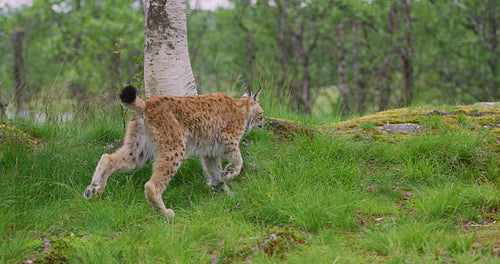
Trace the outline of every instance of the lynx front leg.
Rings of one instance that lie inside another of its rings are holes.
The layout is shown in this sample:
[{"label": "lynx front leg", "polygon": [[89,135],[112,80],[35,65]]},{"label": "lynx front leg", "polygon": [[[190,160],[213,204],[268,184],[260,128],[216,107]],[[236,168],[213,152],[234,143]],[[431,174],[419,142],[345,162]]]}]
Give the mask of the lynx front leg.
[{"label": "lynx front leg", "polygon": [[209,179],[208,185],[212,187],[213,190],[217,191],[221,190],[225,192],[226,194],[230,194],[230,193],[229,189],[225,183],[221,178],[222,170],[221,166],[220,157],[202,157],[201,160],[204,170],[206,174]]},{"label": "lynx front leg", "polygon": [[84,197],[88,200],[92,198],[100,195],[104,190],[107,183],[107,179],[113,172],[117,171],[121,171],[130,170],[136,167],[138,165],[136,163],[135,152],[130,150],[125,146],[111,154],[103,154],[99,162],[93,175],[91,183],[86,189],[84,193]]},{"label": "lynx front leg", "polygon": [[225,151],[224,156],[228,159],[229,163],[225,168],[222,174],[223,176],[223,180],[229,180],[238,175],[240,172],[243,165],[243,162],[241,154],[237,144],[234,144],[232,149]]}]

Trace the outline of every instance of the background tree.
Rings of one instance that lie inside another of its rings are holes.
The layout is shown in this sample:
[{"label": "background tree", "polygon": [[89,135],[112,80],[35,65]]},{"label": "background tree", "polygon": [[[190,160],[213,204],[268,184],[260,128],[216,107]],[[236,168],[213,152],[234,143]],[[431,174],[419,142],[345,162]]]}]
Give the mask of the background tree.
[{"label": "background tree", "polygon": [[13,68],[15,84],[16,109],[16,114],[18,114],[21,110],[25,95],[24,81],[25,77],[25,73],[23,59],[23,42],[24,30],[21,28],[16,28],[15,33],[15,40],[14,44],[15,50]]},{"label": "background tree", "polygon": [[[498,100],[499,72],[499,1],[487,0],[476,2],[465,1],[325,0],[304,1],[300,0],[231,0],[233,7],[210,10],[186,10],[183,1],[148,1],[143,9],[139,0],[102,0],[98,2],[82,0],[34,0],[31,5],[16,9],[3,8],[0,13],[0,84],[3,98],[15,98],[14,57],[15,28],[24,28],[23,46],[24,80],[27,102],[24,107],[35,107],[36,103],[52,102],[56,98],[66,98],[65,106],[76,104],[100,107],[99,100],[113,101],[121,84],[133,82],[141,86],[143,69],[145,86],[162,89],[162,85],[173,85],[195,93],[194,83],[202,93],[222,90],[232,94],[234,87],[253,86],[263,82],[268,90],[266,94],[275,94],[276,102],[280,104],[288,102],[285,97],[293,98],[292,104],[286,106],[303,113],[331,116],[342,112],[345,117],[406,105],[431,103],[464,104],[480,101]],[[169,12],[189,13],[187,36],[190,44],[187,50],[185,27],[175,23]],[[168,55],[180,58],[169,64],[163,59],[153,59]],[[178,71],[168,76],[160,77],[169,70]],[[175,65],[181,58],[185,59],[179,67]],[[174,85],[179,80],[184,80],[184,84]],[[189,65],[190,54],[194,73]],[[152,19],[145,22],[145,14]],[[144,43],[145,33],[149,39]]]},{"label": "background tree", "polygon": [[177,96],[182,95],[196,95],[197,93],[194,79],[189,58],[187,27],[186,2],[182,0],[146,0],[144,5],[145,25],[144,66],[144,78],[146,94],[148,98],[154,95],[160,94]]},{"label": "background tree", "polygon": [[492,79],[491,86],[486,87],[488,97],[491,97],[497,100],[499,99],[500,79],[500,68],[498,64],[500,60],[500,31],[500,4],[498,1],[490,0],[486,0],[482,1],[456,1],[455,3],[464,16],[467,18],[468,22],[465,26],[476,34],[479,39],[482,46],[486,48],[488,54],[486,61],[490,71],[488,77]]},{"label": "background tree", "polygon": [[[100,105],[95,96],[108,102],[114,101],[116,92],[121,85],[120,82],[131,78],[136,72],[136,57],[141,57],[144,34],[142,30],[144,26],[142,11],[133,5],[135,1],[131,0],[120,1],[116,0],[95,1],[57,0],[34,0],[32,4],[21,9],[2,9],[0,13],[3,19],[1,28],[0,47],[2,54],[0,58],[0,78],[4,97],[12,97],[15,78],[11,69],[15,54],[13,42],[15,28],[22,27],[24,31],[23,44],[23,56],[25,72],[23,80],[27,97],[38,98],[36,102],[27,102],[25,108],[36,107],[37,103],[44,105],[56,99],[67,98],[77,104],[83,103],[89,106]],[[117,59],[117,41],[120,41],[121,57]],[[121,80],[118,69],[123,68],[123,76]]]}]

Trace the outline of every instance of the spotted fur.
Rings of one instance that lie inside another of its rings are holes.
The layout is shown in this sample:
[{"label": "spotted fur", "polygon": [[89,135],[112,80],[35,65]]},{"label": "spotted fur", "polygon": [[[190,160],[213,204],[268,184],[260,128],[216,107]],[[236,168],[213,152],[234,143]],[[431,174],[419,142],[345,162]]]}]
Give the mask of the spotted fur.
[{"label": "spotted fur", "polygon": [[[124,139],[124,145],[112,154],[103,154],[93,175],[91,184],[86,188],[84,195],[87,200],[100,195],[104,190],[108,178],[114,171],[129,171],[143,166],[154,159],[153,175],[145,185],[145,192],[148,202],[167,217],[174,217],[174,210],[166,208],[161,197],[162,193],[185,159],[195,156],[200,157],[205,172],[208,178],[208,186],[230,192],[224,181],[231,179],[240,173],[243,163],[239,147],[239,143],[244,133],[249,131],[253,128],[260,128],[264,127],[263,111],[258,101],[260,90],[254,96],[250,91],[238,99],[232,98],[222,93],[212,93],[207,95],[174,97],[166,96],[155,96],[145,101],[137,96],[137,91],[135,87],[129,86],[123,89],[120,95],[120,99],[124,107],[137,113],[128,123]],[[228,165],[222,170],[221,163],[221,157],[225,157],[228,161]]]}]

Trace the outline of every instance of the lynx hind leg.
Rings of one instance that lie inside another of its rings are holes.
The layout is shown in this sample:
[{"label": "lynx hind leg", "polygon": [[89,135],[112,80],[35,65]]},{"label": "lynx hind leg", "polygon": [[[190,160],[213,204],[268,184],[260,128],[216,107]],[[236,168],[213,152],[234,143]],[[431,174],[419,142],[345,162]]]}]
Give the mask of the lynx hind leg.
[{"label": "lynx hind leg", "polygon": [[221,164],[220,157],[202,157],[201,160],[204,170],[208,178],[208,185],[216,192],[220,191],[224,191],[227,195],[231,193],[229,189],[225,183],[222,179],[222,169]]},{"label": "lynx hind leg", "polygon": [[112,154],[106,154],[102,155],[93,175],[91,183],[84,192],[84,197],[88,200],[101,194],[104,190],[106,186],[108,177],[116,171],[126,171],[141,167],[147,163],[151,157],[147,156],[152,152],[147,150],[149,144],[146,143],[147,136],[144,133],[143,124],[134,116],[128,124],[123,146]]},{"label": "lynx hind leg", "polygon": [[93,175],[91,183],[86,189],[84,193],[84,197],[89,200],[93,197],[99,196],[104,190],[106,186],[108,177],[116,171],[125,171],[130,170],[136,167],[136,160],[132,157],[136,156],[135,149],[132,149],[128,146],[124,146],[112,154],[106,154],[102,155],[100,160]]},{"label": "lynx hind leg", "polygon": [[159,153],[156,159],[153,174],[150,180],[145,185],[145,193],[148,203],[157,209],[162,214],[167,217],[174,217],[176,213],[171,209],[167,209],[162,199],[162,194],[170,181],[177,171],[181,164],[183,159],[185,148],[182,144],[177,147],[168,149],[168,151],[163,151]]}]

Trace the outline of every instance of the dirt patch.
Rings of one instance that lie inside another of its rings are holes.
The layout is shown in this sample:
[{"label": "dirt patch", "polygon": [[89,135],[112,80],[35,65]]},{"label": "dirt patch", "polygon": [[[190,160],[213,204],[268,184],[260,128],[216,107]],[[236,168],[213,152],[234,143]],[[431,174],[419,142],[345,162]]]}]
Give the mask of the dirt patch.
[{"label": "dirt patch", "polygon": [[306,245],[306,237],[305,233],[301,230],[288,227],[273,227],[268,230],[269,234],[266,239],[261,242],[256,248],[263,250],[268,256],[273,257],[283,258],[287,253],[301,246]]},{"label": "dirt patch", "polygon": [[496,256],[500,256],[500,224],[496,221],[487,221],[476,222],[466,222],[461,225],[468,232],[474,233],[474,242],[472,246],[473,250],[486,252]]},{"label": "dirt patch", "polygon": [[[215,250],[208,252],[211,256],[210,264],[221,263],[231,263],[235,262],[237,263],[242,262],[251,263],[254,255],[263,252],[271,258],[274,258],[282,260],[286,259],[287,254],[300,248],[309,245],[307,241],[308,237],[306,233],[299,229],[291,227],[283,226],[278,227],[274,226],[267,229],[265,233],[267,235],[261,241],[252,247],[247,245],[237,249],[227,248],[223,240],[217,244],[217,247],[223,251]],[[222,254],[224,250],[226,254]]]}]

